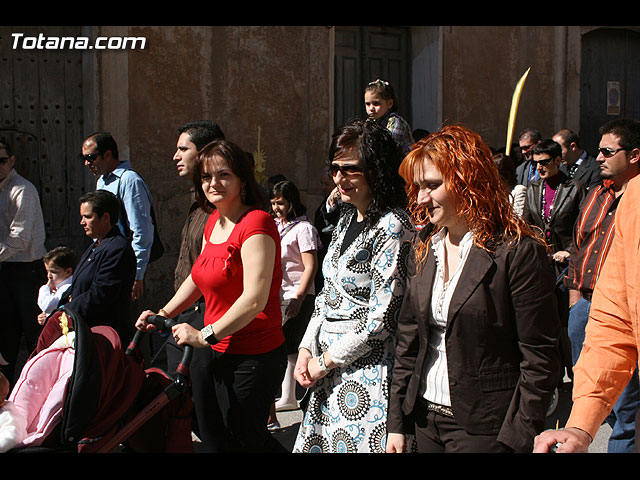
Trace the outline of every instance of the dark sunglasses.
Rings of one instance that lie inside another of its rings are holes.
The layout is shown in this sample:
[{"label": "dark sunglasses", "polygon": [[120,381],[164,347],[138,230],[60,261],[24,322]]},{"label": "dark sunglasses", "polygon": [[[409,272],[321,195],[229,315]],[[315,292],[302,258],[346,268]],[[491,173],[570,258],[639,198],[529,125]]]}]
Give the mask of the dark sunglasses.
[{"label": "dark sunglasses", "polygon": [[0,165],[2,165],[6,163],[10,160],[10,157],[1,157],[0,160]]},{"label": "dark sunglasses", "polygon": [[98,156],[100,156],[100,154],[98,153],[96,154],[87,154],[85,155],[81,154],[79,155],[80,159],[84,162],[91,163],[95,161]]},{"label": "dark sunglasses", "polygon": [[346,177],[362,174],[364,170],[361,166],[357,165],[339,165],[333,163],[329,165],[329,169],[333,177],[340,171]]},{"label": "dark sunglasses", "polygon": [[599,146],[598,150],[605,158],[609,158],[611,157],[620,151],[625,150],[627,149],[622,148],[615,149],[607,148],[608,147],[601,148]]},{"label": "dark sunglasses", "polygon": [[533,160],[534,163],[538,165],[546,166],[547,165],[554,159],[551,158],[547,158],[549,159],[538,160],[540,161]]}]

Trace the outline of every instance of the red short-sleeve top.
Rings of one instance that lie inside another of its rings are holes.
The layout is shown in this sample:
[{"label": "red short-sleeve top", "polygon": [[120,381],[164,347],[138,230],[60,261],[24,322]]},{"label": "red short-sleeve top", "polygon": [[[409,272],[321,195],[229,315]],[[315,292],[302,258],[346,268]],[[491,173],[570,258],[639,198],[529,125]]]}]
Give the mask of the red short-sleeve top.
[{"label": "red short-sleeve top", "polygon": [[204,230],[205,247],[192,268],[192,278],[204,297],[206,306],[204,324],[208,325],[217,322],[239,297],[243,290],[243,267],[240,252],[242,244],[250,237],[257,234],[266,234],[273,238],[276,245],[275,265],[267,304],[261,313],[247,325],[233,334],[221,340],[212,347],[215,351],[237,354],[256,354],[265,353],[279,347],[284,341],[279,295],[282,276],[281,266],[280,239],[276,225],[272,217],[262,210],[250,209],[240,217],[226,242],[218,244],[211,243],[209,239],[213,228],[219,216],[219,212],[215,211],[210,215]]}]

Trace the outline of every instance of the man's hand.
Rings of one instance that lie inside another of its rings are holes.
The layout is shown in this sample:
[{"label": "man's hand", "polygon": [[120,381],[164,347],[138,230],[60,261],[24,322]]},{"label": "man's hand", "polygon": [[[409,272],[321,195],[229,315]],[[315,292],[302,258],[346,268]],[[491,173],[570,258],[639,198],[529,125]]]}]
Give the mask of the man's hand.
[{"label": "man's hand", "polygon": [[131,296],[132,300],[135,301],[139,299],[143,294],[143,280],[134,280]]},{"label": "man's hand", "polygon": [[548,430],[535,437],[533,453],[549,453],[550,449],[556,444],[560,444],[555,452],[560,453],[588,453],[588,448],[592,440],[591,436],[586,432],[578,428],[571,427],[566,429],[556,430]]},{"label": "man's hand", "polygon": [[558,263],[563,263],[567,262],[571,254],[567,251],[558,251],[553,254],[553,260],[557,262]]}]

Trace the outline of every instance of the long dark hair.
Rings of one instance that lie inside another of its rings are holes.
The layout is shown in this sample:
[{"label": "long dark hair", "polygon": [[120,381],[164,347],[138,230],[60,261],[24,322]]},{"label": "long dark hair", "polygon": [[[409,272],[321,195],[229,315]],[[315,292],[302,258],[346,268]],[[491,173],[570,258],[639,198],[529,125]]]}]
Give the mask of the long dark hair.
[{"label": "long dark hair", "polygon": [[292,208],[287,214],[286,219],[289,221],[293,220],[298,217],[305,214],[307,210],[306,206],[301,202],[298,188],[292,181],[287,180],[278,182],[274,185],[270,192],[270,199],[281,197],[290,203]]},{"label": "long dark hair", "polygon": [[243,200],[243,204],[263,209],[268,205],[260,190],[254,175],[253,165],[245,152],[237,145],[226,140],[219,139],[211,142],[204,146],[199,152],[196,163],[194,167],[193,178],[197,202],[200,207],[207,212],[212,212],[216,207],[209,202],[202,188],[202,176],[204,169],[204,164],[215,156],[219,156],[225,159],[230,169],[245,185],[245,194]]},{"label": "long dark hair", "polygon": [[[334,133],[329,151],[328,161],[330,165],[333,160],[344,151],[353,148],[358,153],[364,169],[364,175],[371,191],[372,201],[365,215],[365,227],[372,228],[382,216],[389,211],[396,209],[404,209],[407,202],[404,179],[399,175],[398,170],[403,158],[403,153],[387,129],[378,125],[371,119],[354,121],[341,127]],[[349,211],[352,207],[348,203],[342,211]]]}]

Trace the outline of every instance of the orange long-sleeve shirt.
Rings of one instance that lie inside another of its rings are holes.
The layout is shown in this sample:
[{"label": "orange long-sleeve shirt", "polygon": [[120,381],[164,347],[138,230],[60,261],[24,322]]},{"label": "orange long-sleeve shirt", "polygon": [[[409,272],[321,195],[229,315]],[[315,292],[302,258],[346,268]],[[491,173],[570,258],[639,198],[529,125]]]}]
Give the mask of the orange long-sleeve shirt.
[{"label": "orange long-sleeve shirt", "polygon": [[640,331],[638,321],[638,297],[640,286],[640,177],[635,177],[629,183],[616,211],[616,228],[614,240],[594,290],[582,353],[574,369],[573,407],[566,426],[582,428],[593,437],[619,397],[636,367],[640,342]]}]

